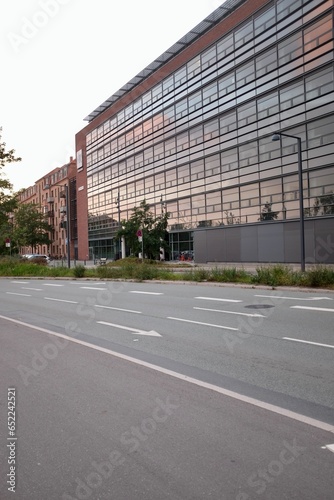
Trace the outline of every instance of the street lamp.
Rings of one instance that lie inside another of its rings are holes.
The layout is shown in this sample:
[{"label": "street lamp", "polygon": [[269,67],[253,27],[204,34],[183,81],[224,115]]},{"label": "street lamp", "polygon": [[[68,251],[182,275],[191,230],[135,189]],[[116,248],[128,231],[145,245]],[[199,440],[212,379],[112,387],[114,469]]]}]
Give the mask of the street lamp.
[{"label": "street lamp", "polygon": [[70,252],[70,247],[71,247],[70,243],[71,239],[70,222],[70,208],[69,191],[69,187],[67,184],[59,187],[65,187],[65,195],[63,192],[60,194],[60,198],[65,198],[66,208],[66,228],[67,250],[67,263],[69,269],[71,267]]},{"label": "street lamp", "polygon": [[[120,212],[121,214],[120,207],[120,193],[118,190],[118,194],[117,197],[115,201],[115,204],[118,210],[118,230],[122,229],[121,228],[121,223]],[[119,238],[118,245],[118,253],[119,259],[122,255],[123,258],[122,251],[122,240],[123,239]]]},{"label": "street lamp", "polygon": [[301,139],[300,137],[287,134],[279,132],[276,132],[272,137],[272,141],[280,141],[282,137],[289,137],[297,140],[298,150],[298,168],[299,190],[299,201],[300,223],[300,250],[301,258],[300,256],[301,266],[301,271],[304,272],[305,270],[305,254],[304,217],[303,194],[303,189],[302,166],[302,158]]}]

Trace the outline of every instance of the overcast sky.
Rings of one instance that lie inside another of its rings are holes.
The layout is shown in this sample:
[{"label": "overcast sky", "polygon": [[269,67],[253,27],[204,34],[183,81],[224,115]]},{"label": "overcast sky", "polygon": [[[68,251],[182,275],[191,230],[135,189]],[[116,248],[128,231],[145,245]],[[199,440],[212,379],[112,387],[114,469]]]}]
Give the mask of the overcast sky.
[{"label": "overcast sky", "polygon": [[4,172],[16,190],[29,187],[49,171],[68,162],[70,157],[75,155],[74,135],[87,124],[83,119],[98,106],[223,3],[223,0],[59,0],[0,0],[1,12],[0,27],[1,57],[0,125],[2,129],[2,140],[6,142],[8,149],[14,148],[17,155],[22,157],[22,162],[7,166]]}]

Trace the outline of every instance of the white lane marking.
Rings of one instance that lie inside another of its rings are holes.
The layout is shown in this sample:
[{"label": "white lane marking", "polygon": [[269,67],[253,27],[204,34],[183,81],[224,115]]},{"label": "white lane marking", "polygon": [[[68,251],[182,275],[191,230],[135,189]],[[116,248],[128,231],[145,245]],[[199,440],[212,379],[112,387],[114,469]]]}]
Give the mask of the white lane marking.
[{"label": "white lane marking", "polygon": [[31,297],[31,295],[29,294],[20,293],[10,292],[6,292],[6,294],[15,295],[22,296]]},{"label": "white lane marking", "polygon": [[329,444],[331,445],[326,445],[321,448],[326,449],[327,449],[332,452],[334,453],[334,444]]},{"label": "white lane marking", "polygon": [[29,287],[22,287],[22,289],[29,290],[38,291],[42,291],[42,289],[35,288]]},{"label": "white lane marking", "polygon": [[[78,281],[76,282],[69,282],[70,285],[80,285],[80,286],[82,285],[82,281]],[[104,282],[100,282],[99,280],[99,284],[102,285],[106,285],[106,283]],[[96,283],[94,282],[91,284],[93,285]]]},{"label": "white lane marking", "polygon": [[69,303],[73,304],[77,304],[79,302],[69,300],[61,299],[54,298],[44,297],[45,300],[55,301]]},{"label": "white lane marking", "polygon": [[86,347],[115,357],[156,371],[202,388],[208,389],[226,396],[252,405],[277,414],[306,424],[322,430],[330,432],[334,434],[334,426],[325,422],[305,416],[289,410],[270,404],[264,402],[223,388],[173,371],[120,353],[82,341],[72,337],[55,332],[0,315],[0,318],[32,329],[41,332],[49,334]]},{"label": "white lane marking", "polygon": [[138,291],[129,291],[129,293],[145,294],[152,295],[163,295],[163,293],[161,292],[154,292]]},{"label": "white lane marking", "polygon": [[226,299],[220,298],[208,297],[204,297],[198,296],[200,297],[195,297],[195,299],[207,300],[218,301],[229,302],[238,303],[242,302],[242,300]]},{"label": "white lane marking", "polygon": [[207,311],[223,313],[228,314],[240,315],[250,317],[261,317],[265,318],[266,316],[259,314],[244,313],[238,312],[229,311],[212,309],[206,308],[197,307],[193,307],[193,309]]},{"label": "white lane marking", "polygon": [[330,312],[334,312],[334,309],[326,308],[311,307],[305,306],[290,306],[290,308],[298,309],[309,310],[317,311]]},{"label": "white lane marking", "polygon": [[138,314],[142,314],[142,312],[134,310],[130,310],[126,309],[113,307],[109,306],[95,305],[95,307],[103,308],[108,309],[120,311],[125,312],[133,313]]},{"label": "white lane marking", "polygon": [[334,349],[334,345],[325,344],[308,341],[297,339],[287,337],[283,337],[283,340],[288,340],[296,342],[308,344],[318,346],[332,348]]},{"label": "white lane marking", "polygon": [[167,319],[170,319],[178,321],[191,323],[201,325],[213,327],[222,329],[226,329],[236,331],[240,331],[236,328],[234,328],[221,325],[212,324],[190,320],[180,318],[172,317],[167,317]]},{"label": "white lane marking", "polygon": [[58,287],[62,287],[65,285],[61,284],[55,284],[43,283],[43,286],[51,286]]},{"label": "white lane marking", "polygon": [[326,297],[313,297],[309,298],[299,297],[301,298],[293,297],[278,296],[272,295],[253,295],[256,297],[266,298],[275,299],[294,300],[304,301],[308,301],[327,300],[333,300],[332,298]]},{"label": "white lane marking", "polygon": [[97,321],[97,323],[108,326],[116,327],[117,328],[127,330],[134,333],[138,335],[142,335],[151,336],[161,337],[162,335],[152,330],[150,331],[145,331],[130,327],[125,326],[123,325],[115,324],[107,322],[101,321]]},{"label": "white lane marking", "polygon": [[25,281],[11,281],[11,283],[18,284],[26,284],[29,282]]},{"label": "white lane marking", "polygon": [[103,291],[108,289],[106,288],[91,287],[89,286],[83,286],[80,288],[85,289],[94,290],[98,290]]}]

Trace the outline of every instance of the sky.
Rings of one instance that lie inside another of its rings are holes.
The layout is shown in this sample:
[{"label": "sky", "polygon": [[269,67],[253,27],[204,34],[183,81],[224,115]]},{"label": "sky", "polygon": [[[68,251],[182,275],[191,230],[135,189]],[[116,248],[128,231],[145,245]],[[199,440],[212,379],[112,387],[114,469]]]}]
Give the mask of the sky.
[{"label": "sky", "polygon": [[6,149],[15,149],[16,155],[22,157],[22,161],[8,165],[2,172],[13,185],[15,191],[31,186],[48,172],[69,162],[70,156],[75,157],[75,135],[88,123],[83,120],[86,116],[222,4],[223,0],[68,0],[0,0],[1,13],[0,26],[1,56],[2,68],[0,90],[0,123],[2,139],[6,144]]}]

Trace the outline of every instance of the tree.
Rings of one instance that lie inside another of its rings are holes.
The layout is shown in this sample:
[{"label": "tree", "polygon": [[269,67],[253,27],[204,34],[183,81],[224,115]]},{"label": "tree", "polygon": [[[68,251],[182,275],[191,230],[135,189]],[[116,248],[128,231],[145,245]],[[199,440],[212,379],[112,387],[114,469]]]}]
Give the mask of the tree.
[{"label": "tree", "polygon": [[307,210],[306,213],[307,216],[330,215],[334,214],[334,195],[333,191],[328,193],[317,197],[313,205],[313,208]]},{"label": "tree", "polygon": [[274,220],[275,220],[278,218],[279,212],[276,212],[272,211],[272,203],[268,202],[266,202],[264,206],[260,215],[259,221]]},{"label": "tree", "polygon": [[35,204],[30,203],[28,204],[23,204],[19,206],[15,213],[14,222],[13,237],[19,246],[31,246],[33,253],[35,250],[37,245],[47,245],[52,244],[48,234],[53,230],[52,226],[48,224],[46,217]]},{"label": "tree", "polygon": [[2,130],[0,127],[0,253],[7,253],[8,251],[5,246],[6,237],[12,239],[12,226],[9,220],[9,214],[14,211],[17,206],[17,201],[16,197],[12,192],[12,185],[9,180],[3,177],[2,168],[8,164],[14,162],[21,161],[21,158],[15,156],[15,151],[12,149],[8,151],[6,149],[6,143],[2,141]]},{"label": "tree", "polygon": [[132,214],[129,221],[121,221],[122,229],[118,231],[116,237],[118,238],[125,237],[126,245],[130,248],[131,254],[138,255],[142,250],[142,243],[138,241],[137,232],[141,228],[142,233],[144,253],[150,258],[155,259],[159,257],[161,248],[168,249],[166,238],[169,214],[168,212],[164,212],[159,216],[155,218],[148,205],[144,199],[140,204],[140,206],[132,209]]}]

